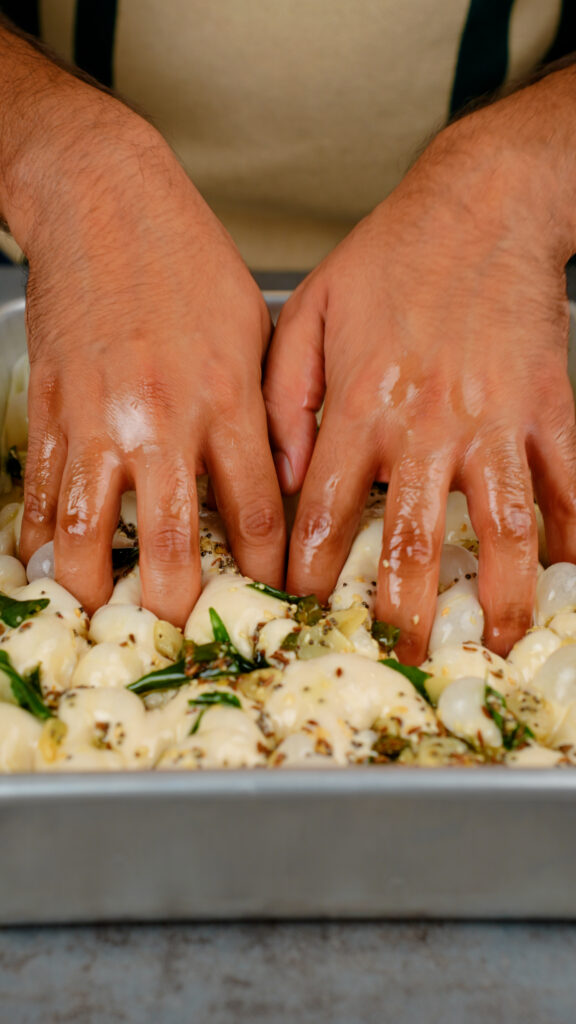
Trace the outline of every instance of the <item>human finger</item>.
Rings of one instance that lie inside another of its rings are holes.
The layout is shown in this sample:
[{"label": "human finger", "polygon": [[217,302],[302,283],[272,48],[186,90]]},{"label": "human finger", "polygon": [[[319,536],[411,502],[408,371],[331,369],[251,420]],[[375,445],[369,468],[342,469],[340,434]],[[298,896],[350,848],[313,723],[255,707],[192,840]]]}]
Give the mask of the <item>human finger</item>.
[{"label": "human finger", "polygon": [[124,473],[117,455],[112,452],[94,452],[93,445],[87,442],[70,445],[59,498],[56,529],[54,537],[55,575],[58,582],[75,595],[90,614],[108,600],[113,586],[111,556],[112,538],[119,519],[120,504],[124,481]]},{"label": "human finger", "polygon": [[543,430],[533,444],[530,457],[536,495],[544,519],[548,557],[551,562],[563,561],[576,562],[576,428],[569,418],[560,433],[555,435],[550,431]]},{"label": "human finger", "polygon": [[379,566],[376,614],[378,618],[400,628],[400,638],[396,649],[400,660],[410,664],[419,664],[425,657],[435,611],[444,528],[446,502],[453,474],[452,452],[439,447],[432,453],[405,454],[393,467],[387,495],[384,523],[382,553]]},{"label": "human finger", "polygon": [[206,459],[218,509],[225,523],[227,536],[236,561],[246,575],[275,587],[282,586],[284,576],[286,533],[282,499],[272,456],[267,439],[265,410],[260,400],[254,399],[254,406],[244,415],[238,414],[233,422],[226,423],[226,433],[213,431],[207,443]]},{"label": "human finger", "polygon": [[151,454],[142,452],[136,461],[134,472],[134,481],[137,497],[138,527],[143,604],[157,615],[179,626],[183,626],[199,594],[201,585],[195,465],[176,456],[170,457],[162,450]]},{"label": "human finger", "polygon": [[345,421],[339,414],[327,411],[320,429],[299,502],[291,538],[287,579],[288,590],[299,594],[316,593],[324,602],[333,590],[355,534],[375,472],[377,453],[370,439],[368,427]]},{"label": "human finger", "polygon": [[53,539],[55,533],[60,487],[67,456],[67,443],[58,422],[52,388],[36,387],[36,375],[33,367],[30,380],[28,411],[29,433],[25,475],[24,508],[20,541],[20,556],[26,565],[36,549]]},{"label": "human finger", "polygon": [[300,299],[297,291],[281,312],[267,356],[263,386],[272,449],[279,481],[283,492],[289,494],[297,492],[301,487],[309,464],[317,434],[316,413],[321,406],[324,393],[323,345],[324,321],[321,309],[314,303]]},{"label": "human finger", "polygon": [[471,520],[480,542],[479,561],[479,599],[485,614],[485,643],[497,653],[505,657],[512,646],[531,626],[535,592],[538,551],[538,542],[532,483],[527,457],[522,442],[514,437],[504,439],[498,434],[492,441],[484,439],[482,450],[478,447],[467,460],[462,473],[462,487],[467,496]]}]

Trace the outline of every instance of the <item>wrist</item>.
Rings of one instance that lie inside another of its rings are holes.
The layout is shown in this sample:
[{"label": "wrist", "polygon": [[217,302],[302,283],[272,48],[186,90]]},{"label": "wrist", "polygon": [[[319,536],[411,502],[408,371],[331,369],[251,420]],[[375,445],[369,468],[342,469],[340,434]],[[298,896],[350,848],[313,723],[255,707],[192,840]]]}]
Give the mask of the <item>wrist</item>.
[{"label": "wrist", "polygon": [[576,250],[576,68],[568,68],[453,123],[438,134],[404,180],[410,191],[424,189],[440,205],[449,206],[453,217],[473,231],[494,233],[499,237],[514,236],[523,248],[535,245],[563,265]]},{"label": "wrist", "polygon": [[113,189],[113,184],[125,179],[127,195],[143,151],[149,151],[163,142],[156,131],[141,118],[116,100],[66,76],[68,80],[60,81],[42,99],[20,142],[2,161],[0,204],[3,216],[17,242],[29,258],[39,236],[54,229],[70,215],[80,213],[83,206],[96,212]]},{"label": "wrist", "polygon": [[0,107],[0,217],[7,223],[12,235],[29,258],[38,237],[57,230],[61,220],[81,218],[83,210],[92,214],[105,207],[123,209],[143,191],[134,186],[147,179],[152,189],[163,174],[168,185],[171,178],[183,174],[167,145],[156,130],[141,117],[114,97],[77,78],[36,51],[24,40],[0,28],[0,93],[3,101]]}]

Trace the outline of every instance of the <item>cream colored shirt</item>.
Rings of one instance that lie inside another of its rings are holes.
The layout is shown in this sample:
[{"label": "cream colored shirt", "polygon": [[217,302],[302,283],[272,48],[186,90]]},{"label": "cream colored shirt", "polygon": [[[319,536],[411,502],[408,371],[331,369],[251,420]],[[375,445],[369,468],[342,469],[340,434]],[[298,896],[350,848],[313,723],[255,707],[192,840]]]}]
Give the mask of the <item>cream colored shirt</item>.
[{"label": "cream colored shirt", "polygon": [[[470,4],[468,0],[136,0],[119,0],[114,53],[114,84],[119,93],[147,112],[173,147],[193,181],[232,234],[250,266],[256,269],[306,269],[312,267],[369,211],[393,189],[423,144],[446,121],[459,47]],[[561,0],[514,0],[508,35],[508,79],[527,73],[547,52],[558,28]],[[40,0],[42,38],[67,60],[73,60],[74,0]]]}]

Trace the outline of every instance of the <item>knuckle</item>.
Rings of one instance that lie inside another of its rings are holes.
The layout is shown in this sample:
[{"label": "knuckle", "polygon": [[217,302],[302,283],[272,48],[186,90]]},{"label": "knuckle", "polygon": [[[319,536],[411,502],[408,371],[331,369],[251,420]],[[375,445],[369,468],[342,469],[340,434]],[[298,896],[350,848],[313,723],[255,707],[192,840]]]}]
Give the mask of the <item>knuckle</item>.
[{"label": "knuckle", "polygon": [[393,533],[388,546],[388,559],[393,569],[397,570],[401,569],[404,575],[412,573],[421,573],[423,568],[428,568],[439,558],[440,548],[437,538],[426,531],[400,523]]},{"label": "knuckle", "polygon": [[145,542],[149,560],[162,563],[170,563],[187,558],[191,555],[192,545],[192,537],[190,528],[180,521],[164,519],[155,528]]},{"label": "knuckle", "polygon": [[499,606],[497,616],[499,629],[520,630],[524,632],[530,626],[532,618],[532,603],[524,599],[522,603],[506,601],[503,605]]},{"label": "knuckle", "polygon": [[37,526],[41,526],[46,524],[53,520],[55,516],[57,503],[55,497],[51,495],[46,491],[27,486],[25,491],[24,502],[24,509],[23,518],[32,525]]},{"label": "knuckle", "polygon": [[246,405],[247,390],[244,382],[222,374],[220,370],[217,374],[217,384],[210,389],[210,400],[214,414],[223,422],[228,424],[235,421],[241,408]]},{"label": "knuckle", "polygon": [[344,385],[339,388],[331,387],[331,398],[339,419],[349,428],[358,429],[365,433],[367,421],[373,421],[374,415],[370,410],[375,406],[372,398],[376,390],[376,374],[363,367],[360,371],[356,371]]},{"label": "knuckle", "polygon": [[58,381],[55,373],[46,367],[34,364],[31,368],[31,372],[29,386],[29,392],[33,395],[35,405],[41,409],[47,411],[53,408],[57,402],[58,388]]},{"label": "knuckle", "polygon": [[175,417],[176,411],[173,389],[164,372],[151,367],[140,373],[133,386],[134,396],[131,400],[132,407],[137,410],[141,408],[147,412],[155,424],[162,421],[168,417]]},{"label": "knuckle", "polygon": [[502,651],[506,653],[515,641],[525,634],[532,624],[532,605],[526,601],[521,604],[511,602],[507,600],[502,604],[492,608],[491,615],[487,616],[487,621],[485,634],[486,640],[492,646],[496,648],[501,647]]},{"label": "knuckle", "polygon": [[284,521],[281,509],[273,503],[262,500],[256,504],[249,504],[241,509],[238,521],[238,531],[240,539],[246,543],[256,540],[267,541],[277,537],[284,529]]},{"label": "knuckle", "polygon": [[316,547],[329,538],[332,533],[336,533],[332,516],[324,508],[312,506],[305,509],[296,521],[293,532],[293,540],[301,547],[305,548]]},{"label": "knuckle", "polygon": [[499,545],[527,545],[536,537],[536,525],[534,513],[531,507],[521,502],[516,502],[507,506],[504,512],[499,517],[493,517],[491,524],[491,532],[494,539]]},{"label": "knuckle", "polygon": [[66,539],[68,543],[82,544],[84,546],[90,546],[97,542],[99,538],[99,527],[96,519],[88,517],[85,513],[80,510],[68,511],[61,515],[58,525],[58,530]]},{"label": "knuckle", "polygon": [[554,423],[561,430],[566,423],[573,422],[574,414],[574,400],[569,378],[564,365],[556,362],[548,362],[545,373],[540,372],[534,381],[533,386],[536,400],[538,404],[534,407],[539,408],[545,428]]}]

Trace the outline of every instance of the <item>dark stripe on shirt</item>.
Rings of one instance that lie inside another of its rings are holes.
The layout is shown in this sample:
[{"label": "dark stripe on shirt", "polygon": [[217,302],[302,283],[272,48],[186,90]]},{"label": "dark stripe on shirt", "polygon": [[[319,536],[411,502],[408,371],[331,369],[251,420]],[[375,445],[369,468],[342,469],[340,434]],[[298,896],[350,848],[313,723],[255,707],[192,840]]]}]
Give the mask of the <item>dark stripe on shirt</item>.
[{"label": "dark stripe on shirt", "polygon": [[23,31],[37,37],[40,35],[39,12],[39,0],[3,0],[0,3],[0,11],[8,18],[19,28]]},{"label": "dark stripe on shirt", "polygon": [[505,81],[508,65],[508,37],[510,17],[514,0],[471,0],[467,18],[461,38],[450,105],[450,117],[454,116],[468,103],[501,87]]},{"label": "dark stripe on shirt", "polygon": [[546,64],[561,58],[576,51],[576,0],[563,0],[558,28],[556,36],[549,51],[545,56],[542,63]]},{"label": "dark stripe on shirt", "polygon": [[115,28],[118,4],[118,0],[77,0],[74,46],[74,60],[78,66],[96,79],[103,85],[111,88],[113,84],[113,69]]}]

